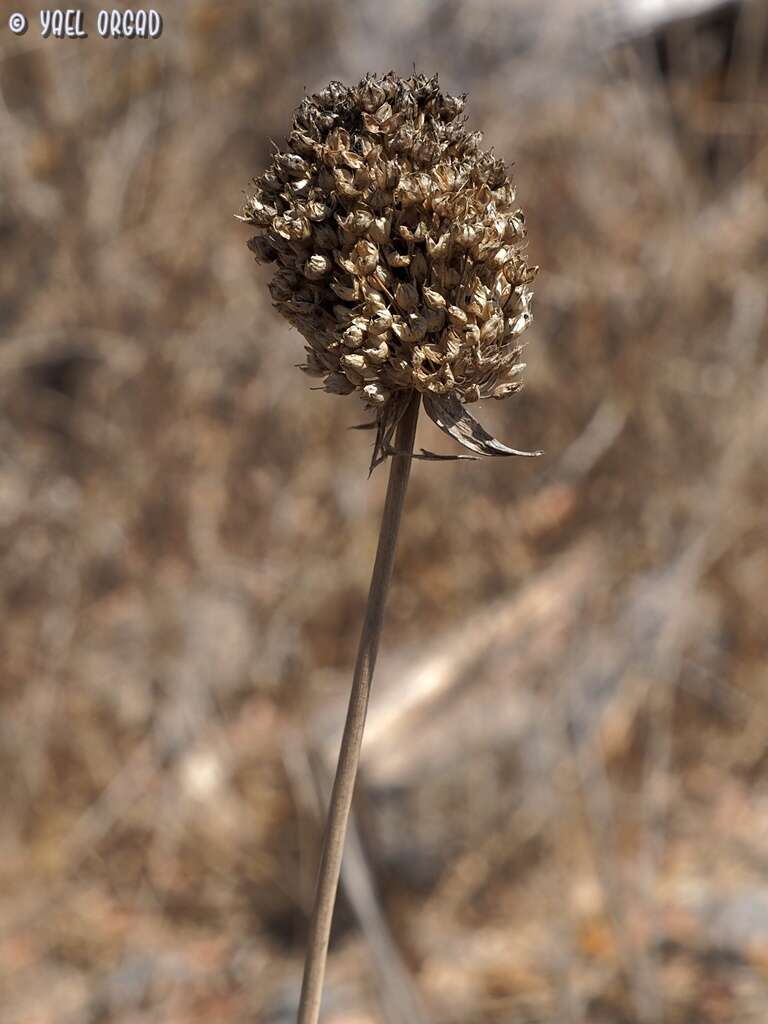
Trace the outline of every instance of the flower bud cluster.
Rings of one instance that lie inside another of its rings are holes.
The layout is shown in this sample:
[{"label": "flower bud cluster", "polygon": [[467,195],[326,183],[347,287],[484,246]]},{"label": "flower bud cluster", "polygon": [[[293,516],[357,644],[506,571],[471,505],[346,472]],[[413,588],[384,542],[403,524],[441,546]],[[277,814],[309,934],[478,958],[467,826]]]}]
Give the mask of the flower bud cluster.
[{"label": "flower bud cluster", "polygon": [[530,321],[531,283],[537,270],[526,263],[524,217],[515,204],[515,190],[503,162],[480,148],[481,135],[466,129],[462,99],[441,93],[437,79],[417,74],[404,80],[392,74],[367,77],[353,88],[334,81],[319,94],[304,99],[296,113],[284,152],[276,153],[268,170],[256,179],[241,216],[258,231],[248,244],[258,259],[277,266],[270,288],[275,306],[305,337],[308,352],[302,369],[323,381],[324,390],[341,395],[358,390],[366,404],[382,415],[395,393],[416,390],[426,395],[451,397],[464,404],[486,397],[502,398],[521,387],[520,336]]}]

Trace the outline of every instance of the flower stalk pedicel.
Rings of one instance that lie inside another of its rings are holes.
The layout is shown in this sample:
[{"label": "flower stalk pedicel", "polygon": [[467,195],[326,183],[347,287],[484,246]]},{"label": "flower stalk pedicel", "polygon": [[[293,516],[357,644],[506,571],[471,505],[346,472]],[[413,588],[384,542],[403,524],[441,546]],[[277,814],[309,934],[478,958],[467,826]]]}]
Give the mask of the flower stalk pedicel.
[{"label": "flower stalk pedicel", "polygon": [[248,245],[259,260],[277,266],[270,288],[275,306],[306,339],[306,359],[301,368],[332,394],[358,393],[373,415],[375,432],[371,469],[391,455],[390,479],[325,834],[299,1009],[299,1024],[317,1024],[331,923],[368,702],[398,530],[412,458],[466,457],[412,453],[420,403],[438,427],[476,455],[538,455],[506,446],[487,433],[465,408],[482,397],[504,398],[521,388],[521,335],[530,321],[531,284],[537,269],[526,264],[524,219],[504,163],[480,147],[481,135],[466,129],[462,98],[442,94],[436,77],[416,75],[403,79],[391,73],[381,77],[370,75],[353,88],[336,81],[298,106],[284,152],[276,152],[268,170],[257,179],[239,218],[258,229]]}]

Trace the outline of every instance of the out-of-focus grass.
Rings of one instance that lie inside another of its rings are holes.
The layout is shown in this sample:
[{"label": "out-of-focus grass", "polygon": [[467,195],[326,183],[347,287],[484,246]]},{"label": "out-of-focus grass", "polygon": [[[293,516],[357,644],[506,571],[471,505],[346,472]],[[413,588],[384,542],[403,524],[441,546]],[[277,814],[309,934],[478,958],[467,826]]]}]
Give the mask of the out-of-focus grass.
[{"label": "out-of-focus grass", "polygon": [[[511,55],[499,46],[515,32],[495,7],[438,5],[377,31],[372,7],[314,3],[212,4],[167,4],[164,36],[154,44],[3,38],[0,62],[4,260],[0,264],[0,585],[3,593],[0,756],[5,783],[0,836],[0,1019],[4,1023],[264,1020],[294,1002],[318,836],[302,788],[310,776],[295,760],[320,711],[344,693],[374,541],[383,479],[366,480],[366,436],[345,430],[361,418],[355,403],[312,393],[295,369],[302,344],[270,311],[263,273],[252,264],[232,212],[303,93],[332,77],[431,61],[450,87],[470,92],[469,113],[501,155],[514,161],[539,277],[525,393],[482,413],[499,438],[549,453],[535,464],[420,465],[414,474],[385,643],[391,657],[417,657],[485,608],[541,585],[533,649],[515,659],[491,649],[440,712],[450,755],[404,763],[395,792],[378,786],[373,765],[360,826],[388,925],[435,1021],[762,1021],[768,1008],[766,858],[766,500],[765,436],[768,129],[759,18],[740,24],[734,58],[719,71],[717,40],[685,26],[667,38],[669,78],[660,76],[651,47],[584,51],[553,29],[523,36],[527,49]],[[366,941],[343,904],[329,990],[330,1021],[378,1019]],[[523,695],[537,712],[528,746],[494,725],[495,707]],[[585,539],[595,561],[567,590],[562,568]],[[469,727],[474,685],[489,728]],[[424,425],[426,448],[442,444]]]}]

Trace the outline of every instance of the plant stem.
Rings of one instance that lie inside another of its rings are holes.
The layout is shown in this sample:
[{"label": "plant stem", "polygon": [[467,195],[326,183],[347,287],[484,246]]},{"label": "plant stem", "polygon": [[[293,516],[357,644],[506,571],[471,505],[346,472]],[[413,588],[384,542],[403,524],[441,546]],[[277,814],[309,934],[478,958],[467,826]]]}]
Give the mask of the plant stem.
[{"label": "plant stem", "polygon": [[381,632],[386,599],[392,572],[396,544],[409,475],[420,402],[420,394],[415,391],[397,427],[395,449],[402,454],[393,455],[376,555],[361,634],[337,768],[331,795],[310,928],[298,1014],[298,1024],[318,1024],[331,926],[346,833],[358,767],[371,686]]}]

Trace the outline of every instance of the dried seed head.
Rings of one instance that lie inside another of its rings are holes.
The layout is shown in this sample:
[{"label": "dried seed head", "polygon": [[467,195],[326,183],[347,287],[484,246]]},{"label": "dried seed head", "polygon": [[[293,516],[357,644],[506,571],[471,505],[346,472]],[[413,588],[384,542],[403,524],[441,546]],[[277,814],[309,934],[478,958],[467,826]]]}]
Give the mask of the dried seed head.
[{"label": "dried seed head", "polygon": [[[277,264],[270,290],[276,307],[306,338],[308,357],[302,368],[312,376],[323,376],[326,391],[343,394],[357,388],[367,406],[375,410],[379,429],[377,451],[386,453],[386,442],[409,394],[416,388],[434,422],[475,451],[462,434],[473,421],[460,407],[484,397],[502,398],[520,388],[520,334],[530,321],[531,282],[537,270],[526,263],[524,217],[515,206],[515,190],[502,161],[480,149],[481,135],[465,130],[462,99],[441,94],[437,79],[418,75],[402,79],[390,73],[382,77],[370,75],[353,88],[334,81],[320,93],[301,101],[284,152],[276,154],[269,169],[257,179],[240,217],[258,230],[249,244],[258,261]],[[485,453],[512,454],[497,442]],[[480,435],[470,427],[476,445]]]}]

